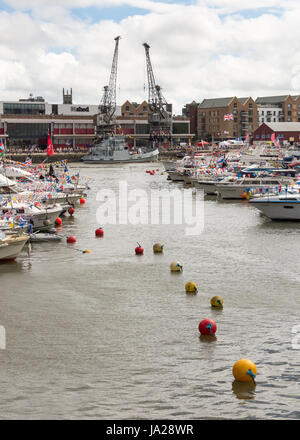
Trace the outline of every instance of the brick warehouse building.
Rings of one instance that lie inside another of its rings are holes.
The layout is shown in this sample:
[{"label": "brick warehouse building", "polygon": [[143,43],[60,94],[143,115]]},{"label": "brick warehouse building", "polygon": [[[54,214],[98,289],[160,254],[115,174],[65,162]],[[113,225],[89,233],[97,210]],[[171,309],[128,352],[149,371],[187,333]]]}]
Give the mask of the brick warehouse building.
[{"label": "brick warehouse building", "polygon": [[[197,124],[198,138],[209,141],[220,141],[227,138],[240,138],[245,139],[247,134],[252,137],[254,130],[258,127],[257,114],[257,103],[250,97],[241,98],[233,97],[224,98],[205,99],[198,105],[198,119]],[[233,120],[224,120],[225,114],[233,114]]]},{"label": "brick warehouse building", "polygon": [[258,126],[265,122],[300,122],[300,95],[282,95],[278,96],[258,97],[255,102],[256,102],[258,109]]},{"label": "brick warehouse building", "polygon": [[[72,101],[72,94],[63,91],[63,104],[49,104],[41,97],[34,98],[31,96],[27,99],[16,101],[0,101],[0,136],[8,146],[27,147],[35,145],[42,149],[46,149],[48,128],[51,132],[54,149],[62,151],[69,148],[76,150],[85,150],[91,147],[95,138],[94,116],[98,111],[98,105],[75,105]],[[149,138],[148,114],[149,110],[146,100],[140,104],[126,102],[121,106],[117,106],[116,113],[117,124],[120,128],[119,132],[124,134],[129,144],[137,146],[147,145]],[[190,122],[188,118],[182,116],[174,117],[172,129],[172,143],[189,142],[191,136],[190,131]]]},{"label": "brick warehouse building", "polygon": [[261,124],[255,131],[253,138],[254,142],[264,142],[271,141],[271,136],[274,132],[276,138],[278,138],[280,142],[286,141],[290,143],[300,143],[300,122],[270,122]]}]

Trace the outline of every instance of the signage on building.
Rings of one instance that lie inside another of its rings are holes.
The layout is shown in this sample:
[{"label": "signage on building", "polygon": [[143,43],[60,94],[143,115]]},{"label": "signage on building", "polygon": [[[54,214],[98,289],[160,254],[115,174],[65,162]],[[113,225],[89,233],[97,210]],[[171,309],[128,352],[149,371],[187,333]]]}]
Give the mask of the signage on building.
[{"label": "signage on building", "polygon": [[79,107],[81,106],[77,107],[73,106],[71,107],[71,111],[78,112],[89,112],[89,106],[85,107]]}]

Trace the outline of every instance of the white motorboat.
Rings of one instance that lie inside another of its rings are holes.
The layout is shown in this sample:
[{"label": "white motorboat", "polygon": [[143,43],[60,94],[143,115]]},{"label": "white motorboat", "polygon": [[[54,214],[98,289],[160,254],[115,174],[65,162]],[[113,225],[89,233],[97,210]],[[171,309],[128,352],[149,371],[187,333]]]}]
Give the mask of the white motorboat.
[{"label": "white motorboat", "polygon": [[246,198],[247,193],[254,194],[260,190],[264,191],[267,189],[269,190],[273,188],[291,184],[293,182],[290,178],[270,176],[268,177],[256,177],[252,178],[244,177],[240,178],[236,177],[229,177],[216,184],[216,188],[218,193],[222,199],[242,199]]},{"label": "white motorboat", "polygon": [[269,218],[273,220],[287,220],[300,221],[300,195],[292,192],[286,192],[285,194],[273,195],[260,197],[256,197],[252,198],[249,202],[262,213]]},{"label": "white motorboat", "polygon": [[24,247],[30,236],[22,232],[18,232],[12,231],[8,232],[4,231],[0,231],[0,262],[6,261],[13,260],[18,257],[18,256]]},{"label": "white motorboat", "polygon": [[195,177],[192,178],[192,182],[195,187],[195,188],[202,189],[206,195],[217,195],[217,189],[216,184],[223,181],[226,178],[224,177],[233,176],[233,173],[224,173],[217,175],[218,174],[206,175],[202,175]]},{"label": "white motorboat", "polygon": [[51,206],[42,206],[40,203],[30,204],[27,202],[18,202],[10,200],[3,203],[0,208],[1,209],[1,213],[5,218],[8,223],[13,223],[21,221],[27,222],[27,224],[31,224],[34,230],[41,229],[48,229],[54,226],[56,218],[66,209],[59,204],[54,204]]}]

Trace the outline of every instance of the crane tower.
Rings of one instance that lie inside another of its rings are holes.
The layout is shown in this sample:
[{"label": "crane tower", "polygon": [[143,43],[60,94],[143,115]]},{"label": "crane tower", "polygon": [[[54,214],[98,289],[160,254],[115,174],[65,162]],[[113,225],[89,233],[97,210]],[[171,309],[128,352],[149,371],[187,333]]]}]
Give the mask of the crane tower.
[{"label": "crane tower", "polygon": [[109,82],[109,85],[104,86],[103,95],[100,104],[98,108],[99,112],[96,116],[96,122],[95,120],[96,130],[96,134],[99,136],[105,136],[110,135],[114,132],[114,128],[116,124],[115,118],[116,102],[116,84],[117,76],[118,54],[119,39],[122,37],[118,36],[114,39],[115,41],[115,46],[112,64]]},{"label": "crane tower", "polygon": [[159,146],[162,140],[171,140],[172,122],[172,112],[170,111],[170,107],[162,94],[160,86],[156,83],[151,62],[149,50],[150,46],[146,43],[142,45],[145,47],[148,82],[148,103],[150,111],[148,115],[148,121],[150,128],[150,139]]}]

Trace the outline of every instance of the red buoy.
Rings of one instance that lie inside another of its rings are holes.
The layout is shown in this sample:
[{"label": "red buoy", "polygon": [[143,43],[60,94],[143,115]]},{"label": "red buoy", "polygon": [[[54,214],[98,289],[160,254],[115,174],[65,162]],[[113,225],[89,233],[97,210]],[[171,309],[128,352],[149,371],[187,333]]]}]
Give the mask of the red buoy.
[{"label": "red buoy", "polygon": [[135,253],[138,255],[142,255],[144,253],[144,249],[138,242],[138,245],[135,249]]},{"label": "red buoy", "polygon": [[80,198],[80,204],[85,204],[85,199],[84,198]]},{"label": "red buoy", "polygon": [[56,225],[61,226],[62,224],[62,219],[59,217],[57,217],[55,221]]},{"label": "red buoy", "polygon": [[69,214],[72,216],[73,215],[75,211],[73,207],[70,207],[68,210]]},{"label": "red buoy", "polygon": [[76,243],[76,238],[73,236],[68,236],[66,241],[68,242],[66,243]]},{"label": "red buoy", "polygon": [[213,320],[209,319],[205,319],[200,322],[198,327],[199,331],[202,335],[209,335],[213,336],[216,333],[217,327],[216,323]]},{"label": "red buoy", "polygon": [[102,237],[104,234],[104,232],[102,228],[97,228],[95,231],[95,236],[100,237]]}]

